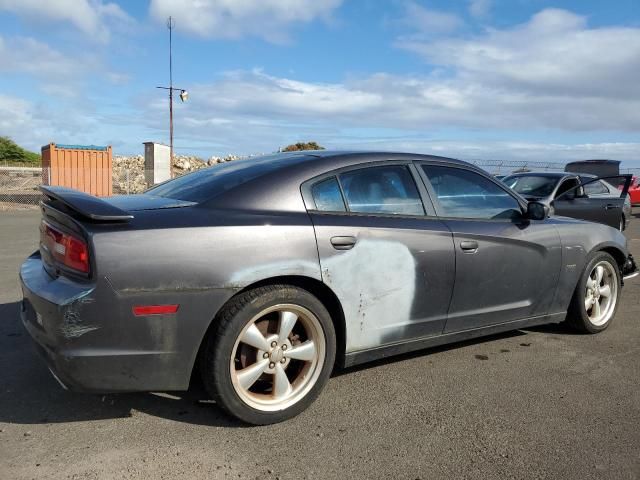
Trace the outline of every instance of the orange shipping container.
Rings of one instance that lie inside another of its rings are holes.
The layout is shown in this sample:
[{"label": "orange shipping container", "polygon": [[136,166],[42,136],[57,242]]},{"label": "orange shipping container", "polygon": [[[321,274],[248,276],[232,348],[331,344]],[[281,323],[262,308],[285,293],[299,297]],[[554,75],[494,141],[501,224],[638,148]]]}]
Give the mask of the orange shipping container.
[{"label": "orange shipping container", "polygon": [[112,147],[69,145],[58,145],[52,143],[41,148],[44,185],[62,186],[79,190],[97,196],[107,196],[112,195]]}]

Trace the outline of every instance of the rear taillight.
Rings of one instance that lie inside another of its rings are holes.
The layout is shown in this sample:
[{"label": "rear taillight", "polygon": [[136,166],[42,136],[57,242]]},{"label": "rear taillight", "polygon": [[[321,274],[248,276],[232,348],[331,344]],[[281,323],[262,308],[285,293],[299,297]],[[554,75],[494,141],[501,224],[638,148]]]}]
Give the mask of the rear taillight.
[{"label": "rear taillight", "polygon": [[41,242],[48,250],[55,261],[72,270],[82,273],[89,273],[89,254],[87,244],[80,238],[70,234],[61,231],[55,228],[43,221],[41,227]]}]

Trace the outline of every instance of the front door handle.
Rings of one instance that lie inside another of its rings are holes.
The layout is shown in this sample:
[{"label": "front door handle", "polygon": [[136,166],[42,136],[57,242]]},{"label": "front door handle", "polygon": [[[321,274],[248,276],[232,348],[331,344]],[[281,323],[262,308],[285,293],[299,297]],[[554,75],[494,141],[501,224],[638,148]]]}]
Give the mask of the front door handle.
[{"label": "front door handle", "polygon": [[460,248],[466,253],[474,253],[477,251],[478,247],[478,242],[474,241],[470,241],[468,240],[466,241],[462,241],[460,244]]},{"label": "front door handle", "polygon": [[335,236],[331,237],[330,241],[333,247],[337,250],[348,250],[354,247],[356,242],[356,238],[352,236]]},{"label": "front door handle", "polygon": [[607,210],[619,208],[619,206],[615,204],[606,204],[604,207],[605,210]]}]

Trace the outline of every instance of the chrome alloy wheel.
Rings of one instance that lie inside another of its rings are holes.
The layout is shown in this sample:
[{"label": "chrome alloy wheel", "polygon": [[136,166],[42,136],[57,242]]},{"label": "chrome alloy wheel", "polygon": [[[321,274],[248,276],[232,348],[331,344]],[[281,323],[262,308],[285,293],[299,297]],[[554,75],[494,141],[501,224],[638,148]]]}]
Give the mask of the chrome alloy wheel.
[{"label": "chrome alloy wheel", "polygon": [[302,399],[314,386],[322,370],[326,354],[326,343],[322,327],[318,319],[312,312],[301,306],[292,304],[280,304],[265,309],[252,318],[243,329],[234,344],[230,361],[231,380],[235,391],[243,402],[255,409],[268,412],[284,410]]},{"label": "chrome alloy wheel", "polygon": [[584,302],[584,307],[590,322],[595,326],[601,326],[607,323],[612,316],[616,306],[618,290],[618,281],[617,274],[613,265],[606,261],[601,261],[594,266],[586,282],[586,290]]}]

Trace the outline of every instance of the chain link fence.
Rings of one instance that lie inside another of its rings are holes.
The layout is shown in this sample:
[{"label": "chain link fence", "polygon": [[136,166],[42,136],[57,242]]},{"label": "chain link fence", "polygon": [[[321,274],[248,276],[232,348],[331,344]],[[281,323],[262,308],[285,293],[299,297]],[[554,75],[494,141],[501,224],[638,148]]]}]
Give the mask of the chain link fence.
[{"label": "chain link fence", "polygon": [[[43,184],[49,184],[49,170],[40,168],[0,166],[0,210],[26,209],[37,208],[41,197],[38,187]],[[114,195],[125,195],[142,193],[150,186],[152,175],[141,168],[130,168],[114,167],[111,173],[112,183],[112,191]],[[484,169],[492,175],[505,175],[518,171],[564,171],[565,164],[551,162],[488,160],[477,159],[470,162]],[[69,170],[61,174],[67,181],[63,183],[76,185],[77,171]],[[621,168],[619,173],[640,176],[640,168]],[[174,177],[187,173],[190,171],[174,169]],[[83,182],[90,182],[94,180],[85,178]],[[89,183],[84,190],[89,191]]]},{"label": "chain link fence", "polygon": [[40,192],[37,187],[44,183],[48,183],[48,173],[46,169],[30,167],[6,167],[0,167],[0,210],[32,208],[38,205],[40,198]]}]

